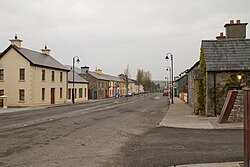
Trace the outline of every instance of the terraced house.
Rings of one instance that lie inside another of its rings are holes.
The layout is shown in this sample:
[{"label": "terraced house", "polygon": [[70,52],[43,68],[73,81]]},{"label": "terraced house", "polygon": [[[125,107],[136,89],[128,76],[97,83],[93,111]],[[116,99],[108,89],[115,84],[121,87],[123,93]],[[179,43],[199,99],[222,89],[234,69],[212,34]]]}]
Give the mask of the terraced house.
[{"label": "terraced house", "polygon": [[89,98],[92,99],[100,99],[114,97],[116,93],[118,93],[122,95],[120,96],[125,96],[126,95],[126,91],[125,82],[119,77],[109,75],[105,74],[102,73],[102,70],[98,69],[95,70],[95,72],[89,71],[89,67],[84,66],[86,67],[81,67],[81,76],[89,82]]},{"label": "terraced house", "polygon": [[0,56],[0,89],[1,95],[7,96],[8,106],[34,106],[43,105],[58,104],[65,103],[66,98],[67,86],[67,72],[69,71],[66,67],[56,60],[50,55],[50,50],[46,47],[39,52],[24,48],[21,46],[22,42],[16,35],[15,38],[10,40],[11,44],[6,48]]}]

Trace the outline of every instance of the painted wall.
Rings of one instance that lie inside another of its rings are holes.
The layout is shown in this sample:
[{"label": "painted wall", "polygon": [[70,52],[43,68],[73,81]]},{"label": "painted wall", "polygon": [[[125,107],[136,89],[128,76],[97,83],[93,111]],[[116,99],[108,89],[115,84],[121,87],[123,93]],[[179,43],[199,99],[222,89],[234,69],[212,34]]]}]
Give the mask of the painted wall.
[{"label": "painted wall", "polygon": [[[88,84],[86,83],[76,83],[75,82],[74,87],[76,91],[75,103],[80,103],[88,101]],[[69,83],[68,86],[67,94],[70,90],[70,97],[68,93],[67,98],[67,103],[72,103],[72,95],[73,83]],[[79,96],[79,89],[82,88],[82,97]]]},{"label": "painted wall", "polygon": [[[4,89],[4,93],[8,98],[8,106],[30,106],[47,105],[51,105],[51,88],[55,88],[55,96],[54,100],[55,104],[65,103],[66,96],[67,80],[67,72],[65,71],[51,69],[38,67],[30,66],[30,63],[26,59],[13,49],[10,49],[0,60],[0,69],[4,69],[4,81],[0,81],[0,89]],[[24,67],[25,71],[25,80],[20,82],[19,77],[19,69]],[[25,101],[19,101],[19,89],[25,90]],[[45,81],[42,81],[42,69],[46,70],[46,77]],[[51,71],[55,71],[55,82],[51,81]],[[42,88],[45,88],[45,98],[46,99],[42,100]],[[61,83],[60,79],[60,72],[64,73],[63,74],[63,79]],[[60,98],[60,88],[64,89],[62,90],[62,98]]]}]

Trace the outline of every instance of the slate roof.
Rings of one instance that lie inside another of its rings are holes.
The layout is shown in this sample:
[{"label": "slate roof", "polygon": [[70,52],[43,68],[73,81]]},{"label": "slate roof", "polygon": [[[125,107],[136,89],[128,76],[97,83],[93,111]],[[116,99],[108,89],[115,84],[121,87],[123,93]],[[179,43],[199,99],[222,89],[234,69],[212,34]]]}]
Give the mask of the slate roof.
[{"label": "slate roof", "polygon": [[206,63],[207,71],[250,71],[250,39],[229,39],[225,40],[203,40],[202,42],[202,46],[204,50],[204,52]]},{"label": "slate roof", "polygon": [[[83,78],[76,72],[74,72],[74,82],[77,83],[88,83],[88,81]],[[71,72],[68,72],[68,82],[73,82],[73,71],[69,71]]]},{"label": "slate roof", "polygon": [[89,75],[90,74],[97,79],[102,80],[111,81],[124,82],[120,77],[113,76],[105,74],[98,74],[94,72],[89,71]]},{"label": "slate roof", "polygon": [[52,57],[44,54],[40,52],[35,51],[24,48],[20,48],[14,45],[10,45],[0,56],[0,58],[8,51],[12,48],[18,52],[20,54],[28,61],[33,65],[45,67],[50,68],[58,69],[62,70],[69,71],[67,68],[55,59]]}]

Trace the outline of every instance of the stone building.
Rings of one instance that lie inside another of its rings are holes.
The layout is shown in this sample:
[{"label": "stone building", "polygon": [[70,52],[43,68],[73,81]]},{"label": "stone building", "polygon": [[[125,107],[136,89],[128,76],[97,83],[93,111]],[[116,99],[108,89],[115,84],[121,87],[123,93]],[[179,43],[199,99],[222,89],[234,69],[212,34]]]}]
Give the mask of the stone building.
[{"label": "stone building", "polygon": [[201,62],[199,61],[198,61],[187,71],[188,79],[188,104],[194,108],[194,109],[195,114],[199,114],[202,115],[201,111],[199,109],[197,103],[198,105],[198,91],[199,93],[198,87],[199,81],[203,79],[202,76],[202,74],[199,63]]},{"label": "stone building", "polygon": [[81,73],[80,75],[89,82],[89,91],[88,89],[89,95],[89,99],[100,99],[114,97],[116,93],[118,93],[122,96],[125,96],[126,94],[126,89],[124,81],[119,77],[109,75],[105,74],[102,73],[102,70],[98,69],[95,70],[95,72],[89,71],[89,67],[84,66],[86,67],[81,67]]},{"label": "stone building", "polygon": [[[206,73],[203,73],[203,79],[205,75],[206,81],[206,115],[218,115],[222,109],[225,99],[228,90],[233,89],[241,89],[241,84],[237,80],[237,74],[242,73],[246,78],[245,82],[247,82],[249,76],[250,70],[250,40],[246,39],[246,27],[247,23],[241,23],[239,19],[235,24],[232,19],[229,24],[225,24],[226,34],[224,37],[222,32],[217,38],[217,40],[202,40],[201,49],[204,53],[204,57],[205,69]],[[202,60],[200,59],[200,65]]]}]

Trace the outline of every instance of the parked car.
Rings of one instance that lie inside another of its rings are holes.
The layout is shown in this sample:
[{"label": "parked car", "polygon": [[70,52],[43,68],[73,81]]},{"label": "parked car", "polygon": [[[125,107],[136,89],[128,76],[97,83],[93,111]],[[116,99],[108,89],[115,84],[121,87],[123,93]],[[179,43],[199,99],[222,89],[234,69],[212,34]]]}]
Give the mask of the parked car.
[{"label": "parked car", "polygon": [[164,90],[163,92],[163,96],[169,96],[169,91],[168,90]]},{"label": "parked car", "polygon": [[126,96],[126,97],[133,96],[132,92],[128,92]]}]

